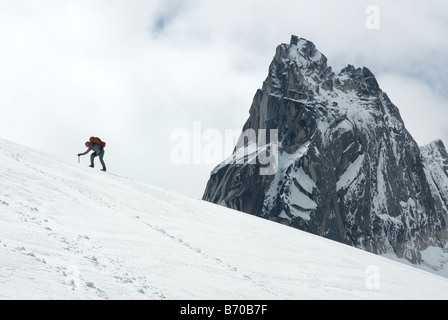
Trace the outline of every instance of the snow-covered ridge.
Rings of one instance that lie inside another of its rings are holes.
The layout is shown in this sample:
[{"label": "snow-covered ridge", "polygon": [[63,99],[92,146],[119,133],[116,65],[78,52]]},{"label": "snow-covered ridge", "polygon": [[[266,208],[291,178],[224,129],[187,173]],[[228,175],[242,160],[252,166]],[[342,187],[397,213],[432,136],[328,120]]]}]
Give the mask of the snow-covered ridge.
[{"label": "snow-covered ridge", "polygon": [[[448,280],[381,257],[282,225],[111,174],[61,159],[0,139],[0,299],[444,299],[448,299]],[[312,183],[302,188],[312,188]]]}]

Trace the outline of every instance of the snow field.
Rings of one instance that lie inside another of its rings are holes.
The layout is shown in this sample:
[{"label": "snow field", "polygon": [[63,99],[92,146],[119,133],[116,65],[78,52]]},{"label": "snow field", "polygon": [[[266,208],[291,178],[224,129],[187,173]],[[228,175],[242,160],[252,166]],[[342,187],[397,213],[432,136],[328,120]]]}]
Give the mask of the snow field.
[{"label": "snow field", "polygon": [[285,226],[162,189],[87,167],[87,163],[77,163],[47,155],[0,139],[0,299],[229,299],[233,300],[244,299],[444,299],[448,298],[448,280],[412,267]]}]

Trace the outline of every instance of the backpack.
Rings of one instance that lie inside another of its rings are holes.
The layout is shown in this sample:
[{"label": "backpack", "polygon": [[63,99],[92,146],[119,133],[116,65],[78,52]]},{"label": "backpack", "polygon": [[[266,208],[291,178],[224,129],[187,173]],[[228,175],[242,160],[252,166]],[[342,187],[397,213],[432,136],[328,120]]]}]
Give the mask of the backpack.
[{"label": "backpack", "polygon": [[106,143],[102,141],[101,140],[100,138],[96,137],[90,137],[89,141],[92,143],[98,144],[99,145],[104,148],[106,145]]}]

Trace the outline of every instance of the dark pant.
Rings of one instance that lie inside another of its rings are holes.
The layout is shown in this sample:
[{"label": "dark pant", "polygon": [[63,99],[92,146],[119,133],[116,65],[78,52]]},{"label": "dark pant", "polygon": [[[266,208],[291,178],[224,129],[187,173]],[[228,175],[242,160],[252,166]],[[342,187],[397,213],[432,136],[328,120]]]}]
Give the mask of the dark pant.
[{"label": "dark pant", "polygon": [[104,149],[97,155],[94,151],[91,155],[91,165],[93,168],[94,164],[94,158],[98,156],[99,156],[100,163],[102,164],[103,170],[106,170],[106,167],[104,162],[103,159],[105,153]]}]

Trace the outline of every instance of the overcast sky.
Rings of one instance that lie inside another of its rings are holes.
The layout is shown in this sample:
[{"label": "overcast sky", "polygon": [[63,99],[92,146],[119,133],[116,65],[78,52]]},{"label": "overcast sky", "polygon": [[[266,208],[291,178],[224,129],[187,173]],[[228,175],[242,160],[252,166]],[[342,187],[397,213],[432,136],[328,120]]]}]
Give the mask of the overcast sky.
[{"label": "overcast sky", "polygon": [[[199,198],[203,193],[211,171],[217,163],[175,164],[170,156],[176,142],[172,140],[173,132],[193,133],[214,130],[224,135],[225,130],[241,129],[248,117],[253,96],[265,79],[277,45],[289,42],[291,34],[308,39],[325,55],[336,73],[349,64],[359,67],[366,66],[374,73],[381,87],[398,107],[407,127],[420,146],[440,138],[448,145],[448,65],[448,4],[446,0],[405,1],[321,0],[317,1],[285,0],[268,1],[262,0],[118,0],[0,0],[0,138],[11,140],[77,162],[77,153],[85,151],[84,142],[93,134],[107,141],[105,160],[110,172]],[[88,157],[83,157],[81,165],[89,165]]]}]

